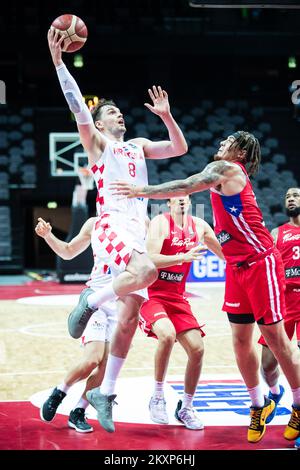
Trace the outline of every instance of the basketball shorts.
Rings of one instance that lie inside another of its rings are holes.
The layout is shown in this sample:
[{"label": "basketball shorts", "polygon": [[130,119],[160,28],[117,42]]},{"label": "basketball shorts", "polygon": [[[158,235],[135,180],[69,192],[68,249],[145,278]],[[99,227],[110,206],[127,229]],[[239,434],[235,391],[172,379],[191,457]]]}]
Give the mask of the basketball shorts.
[{"label": "basketball shorts", "polygon": [[[300,288],[287,286],[285,294],[286,308],[286,314],[284,320],[284,326],[289,339],[293,338],[295,331],[296,333],[296,337],[299,342],[300,340]],[[257,343],[267,346],[263,336],[261,335]]]},{"label": "basketball shorts", "polygon": [[227,264],[226,269],[225,297],[223,307],[223,311],[233,314],[253,314],[254,320],[264,324],[270,324],[275,323],[283,319],[286,313],[284,289],[285,289],[285,275],[280,253],[276,249],[271,254],[248,265],[239,267]]},{"label": "basketball shorts", "polygon": [[[117,214],[107,213],[100,217],[96,222],[94,228],[94,232],[92,236],[92,244],[93,250],[105,265],[109,266],[111,271],[112,277],[115,277],[126,270],[127,265],[134,249],[140,253],[146,253],[145,240],[145,221],[140,222],[131,220],[127,220],[123,214]],[[133,293],[147,299],[148,295],[147,289],[141,289]]]},{"label": "basketball shorts", "polygon": [[115,301],[107,301],[96,311],[92,315],[88,322],[81,338],[81,344],[84,345],[88,343],[93,341],[110,342],[116,327],[118,319],[118,315],[116,303]]},{"label": "basketball shorts", "polygon": [[178,300],[155,297],[151,297],[148,301],[144,302],[140,310],[139,325],[141,329],[147,336],[156,338],[156,336],[151,330],[152,325],[158,320],[164,318],[169,318],[173,325],[177,334],[192,329],[199,329],[202,337],[206,336],[192,312],[190,305],[184,298]]}]

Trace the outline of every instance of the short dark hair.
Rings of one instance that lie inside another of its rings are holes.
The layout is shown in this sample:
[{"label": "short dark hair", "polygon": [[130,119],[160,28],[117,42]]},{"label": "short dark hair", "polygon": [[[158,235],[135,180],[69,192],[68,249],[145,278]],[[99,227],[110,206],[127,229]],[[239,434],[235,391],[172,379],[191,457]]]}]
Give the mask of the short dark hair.
[{"label": "short dark hair", "polygon": [[241,150],[245,150],[246,154],[246,161],[249,165],[247,170],[249,175],[254,175],[258,170],[261,159],[261,151],[259,142],[257,138],[252,134],[248,132],[244,131],[238,131],[233,134],[236,140],[232,143],[231,148],[238,148]]},{"label": "short dark hair", "polygon": [[101,114],[102,110],[103,107],[109,105],[117,107],[116,103],[113,100],[109,99],[101,98],[95,107],[93,108],[91,112],[93,119],[94,123],[101,118]]}]

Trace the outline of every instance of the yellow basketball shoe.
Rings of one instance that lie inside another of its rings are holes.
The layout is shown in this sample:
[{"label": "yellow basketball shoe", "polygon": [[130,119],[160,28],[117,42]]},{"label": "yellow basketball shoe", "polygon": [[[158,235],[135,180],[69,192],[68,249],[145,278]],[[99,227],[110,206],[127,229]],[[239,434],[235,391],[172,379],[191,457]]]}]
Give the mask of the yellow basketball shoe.
[{"label": "yellow basketball shoe", "polygon": [[248,442],[254,443],[261,440],[266,430],[266,420],[268,416],[272,413],[275,407],[274,401],[266,397],[265,398],[265,402],[263,407],[258,407],[250,406],[250,412],[251,420],[250,425],[248,429],[248,434],[247,436]]},{"label": "yellow basketball shoe", "polygon": [[291,417],[288,424],[285,429],[284,433],[284,437],[288,440],[292,440],[297,439],[298,436],[300,436],[300,407],[293,405],[292,408],[292,412]]}]

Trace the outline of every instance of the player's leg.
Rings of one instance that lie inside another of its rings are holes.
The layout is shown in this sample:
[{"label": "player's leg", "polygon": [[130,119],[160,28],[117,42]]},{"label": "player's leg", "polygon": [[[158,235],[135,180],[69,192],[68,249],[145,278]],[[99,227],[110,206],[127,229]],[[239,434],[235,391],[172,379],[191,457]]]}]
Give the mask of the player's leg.
[{"label": "player's leg", "polygon": [[112,338],[110,351],[103,380],[100,389],[95,388],[87,392],[87,398],[97,411],[98,422],[109,432],[114,432],[115,428],[112,418],[112,407],[116,396],[114,392],[116,381],[128,353],[138,322],[138,317],[141,304],[144,300],[141,296],[133,294],[118,300],[118,305],[119,317],[115,332]]},{"label": "player's leg", "polygon": [[[250,425],[248,429],[247,438],[249,442],[258,442],[263,436],[266,430],[266,426],[265,421],[272,412],[275,406],[275,402],[264,396],[263,389],[260,383],[259,366],[259,361],[253,341],[254,324],[255,320],[253,303],[263,304],[260,293],[261,287],[260,282],[265,282],[259,278],[263,271],[254,269],[259,263],[254,263],[251,268],[245,267],[240,267],[228,266],[226,270],[226,279],[225,300],[223,308],[227,310],[232,332],[233,346],[237,364],[246,385],[251,401],[250,414],[251,418]],[[264,271],[265,279],[267,276]]]},{"label": "player's leg", "polygon": [[[108,343],[101,341],[92,341],[85,344],[84,357],[82,363],[82,376],[88,375],[85,388],[83,393],[79,400],[70,413],[68,423],[69,427],[73,428],[78,432],[85,433],[93,431],[93,427],[86,421],[85,411],[89,404],[89,403],[86,397],[86,392],[92,388],[100,385],[102,381],[105,369],[108,350]],[[76,374],[80,370],[78,369],[73,372],[73,377],[70,373],[70,381],[74,380],[77,381]]]},{"label": "player's leg", "polygon": [[82,397],[86,399],[86,393],[87,391],[100,386],[103,380],[104,375],[108,357],[110,344],[106,341],[105,346],[104,354],[101,361],[98,365],[90,374],[86,380],[86,385],[82,395]]},{"label": "player's leg", "polygon": [[270,350],[266,344],[262,344],[261,365],[260,371],[262,376],[269,387],[269,391],[268,398],[272,399],[275,403],[275,407],[271,414],[267,417],[266,422],[267,424],[270,423],[275,416],[277,411],[277,407],[285,391],[283,386],[279,383],[280,371],[278,366],[278,362],[274,355]]},{"label": "player's leg", "polygon": [[[157,343],[154,360],[154,372],[155,378],[154,391],[149,404],[150,417],[154,422],[162,424],[167,424],[169,420],[166,409],[166,403],[164,395],[164,383],[171,353],[176,339],[176,332],[174,327],[163,308],[163,304],[159,309],[159,304],[155,303],[157,312],[153,314],[160,318],[155,321],[151,326],[152,333],[156,336],[158,341]],[[142,311],[146,311],[146,304]]]},{"label": "player's leg", "polygon": [[196,430],[200,430],[204,428],[202,421],[193,408],[193,399],[202,369],[204,349],[203,339],[202,338],[201,329],[196,329],[194,328],[180,333],[177,335],[177,339],[184,349],[188,356],[188,360],[185,372],[184,387],[184,393],[182,401],[179,402],[175,415],[188,429]]},{"label": "player's leg", "polygon": [[[269,348],[273,353],[277,360],[291,387],[293,395],[293,409],[291,418],[289,423],[285,430],[284,435],[286,439],[296,439],[300,434],[300,359],[299,350],[294,343],[290,341],[286,333],[284,326],[283,318],[286,318],[286,309],[284,288],[285,278],[285,273],[281,257],[278,251],[275,251],[253,265],[245,272],[249,273],[245,277],[249,298],[253,307],[253,314]],[[257,295],[257,289],[259,289],[260,296]]]},{"label": "player's leg", "polygon": [[[102,361],[105,349],[106,313],[100,309],[98,311],[94,312],[85,329],[82,338],[82,343],[84,346],[83,358],[79,363],[68,372],[61,384],[57,385],[49,397],[42,406],[40,412],[41,418],[45,421],[50,421],[54,418],[58,407],[68,392],[71,386],[77,382],[86,378]],[[86,405],[88,404],[85,397],[84,397]]]},{"label": "player's leg", "polygon": [[82,333],[84,328],[94,311],[107,301],[117,297],[123,297],[138,290],[145,288],[154,282],[157,277],[157,271],[153,263],[145,253],[140,253],[135,250],[128,248],[128,260],[127,264],[123,261],[116,267],[116,257],[112,259],[107,259],[107,263],[115,264],[112,269],[115,274],[113,283],[94,292],[90,289],[85,289],[80,296],[79,303],[71,313],[68,320],[69,330],[72,337],[78,338]]},{"label": "player's leg", "polygon": [[285,430],[284,435],[285,438],[291,440],[296,439],[300,434],[300,357],[299,350],[294,343],[289,340],[282,321],[276,323],[264,325],[259,325],[261,331],[270,349],[273,353],[277,360],[291,387],[293,397],[292,416]]},{"label": "player's leg", "polygon": [[[276,403],[264,396],[259,376],[259,360],[253,343],[254,317],[250,314],[232,315],[228,314],[230,322],[232,333],[233,346],[237,365],[240,371],[249,393],[252,405],[250,408],[251,421],[248,430],[247,438],[249,442],[258,442],[263,436],[266,430],[266,426],[265,421],[274,409]],[[239,321],[242,323],[237,323]]]}]

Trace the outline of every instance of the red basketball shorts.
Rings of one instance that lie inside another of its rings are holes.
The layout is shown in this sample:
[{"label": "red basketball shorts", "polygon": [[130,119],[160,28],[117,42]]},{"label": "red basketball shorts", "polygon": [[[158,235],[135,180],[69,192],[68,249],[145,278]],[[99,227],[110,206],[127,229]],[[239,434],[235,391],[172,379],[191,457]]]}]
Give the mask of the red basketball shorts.
[{"label": "red basketball shorts", "polygon": [[168,299],[160,297],[152,297],[141,306],[139,325],[142,331],[148,336],[157,337],[151,330],[152,325],[158,320],[162,318],[169,318],[173,325],[177,334],[192,329],[199,329],[202,337],[206,335],[201,328],[197,320],[193,314],[189,303],[185,298],[177,299]]},{"label": "red basketball shorts", "polygon": [[284,291],[285,289],[285,275],[281,256],[278,250],[274,250],[271,254],[248,265],[239,267],[230,265],[226,266],[226,274],[225,297],[223,306],[223,310],[232,314],[252,313],[256,322],[263,318],[265,324],[270,324],[278,322],[284,318],[286,312]]}]

